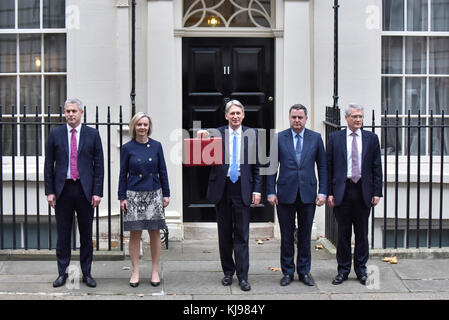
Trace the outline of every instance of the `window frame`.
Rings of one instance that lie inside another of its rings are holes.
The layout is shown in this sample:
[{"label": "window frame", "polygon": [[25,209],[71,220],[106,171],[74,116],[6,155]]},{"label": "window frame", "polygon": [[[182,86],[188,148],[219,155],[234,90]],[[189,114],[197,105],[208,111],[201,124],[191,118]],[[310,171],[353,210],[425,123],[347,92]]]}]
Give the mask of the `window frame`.
[{"label": "window frame", "polygon": [[[16,144],[16,155],[2,155],[2,162],[5,167],[4,169],[9,168],[13,161],[13,156],[17,166],[24,166],[24,159],[26,152],[21,150],[22,146],[21,139],[21,123],[24,123],[24,115],[20,101],[21,90],[20,83],[22,76],[35,76],[40,78],[40,108],[39,112],[40,128],[40,155],[32,154],[34,155],[26,155],[27,161],[27,170],[30,175],[36,172],[36,165],[35,160],[37,156],[39,157],[39,170],[43,170],[43,160],[45,157],[45,142],[46,137],[45,133],[46,127],[43,123],[45,122],[48,116],[46,108],[45,95],[45,84],[47,76],[64,76],[66,80],[66,92],[67,90],[67,54],[65,61],[65,71],[57,72],[49,72],[45,71],[45,35],[50,34],[65,34],[66,53],[67,51],[67,37],[68,29],[66,23],[64,28],[44,28],[44,9],[43,11],[44,0],[39,1],[40,8],[39,19],[40,19],[39,28],[19,28],[19,24],[18,17],[19,13],[18,4],[19,0],[15,0],[14,15],[15,13],[15,21],[14,28],[8,28],[0,29],[0,35],[16,35],[16,72],[0,73],[0,77],[12,76],[16,78],[16,96],[14,101],[15,111],[14,117],[16,118],[17,130],[15,142]],[[39,72],[21,72],[20,67],[20,35],[40,34],[40,53],[41,67]],[[36,117],[36,105],[27,107],[26,119],[31,119],[33,122]],[[4,180],[11,178],[12,174],[9,170],[4,170]],[[3,119],[12,119],[11,113],[2,113]],[[59,114],[50,113],[51,118],[59,117]],[[65,1],[65,8],[67,8],[67,1]],[[34,130],[34,129],[34,125],[29,128]]]},{"label": "window frame", "polygon": [[[432,0],[427,0],[427,31],[408,31],[408,0],[404,0],[403,21],[403,31],[385,31],[382,25],[380,36],[382,40],[385,37],[402,37],[402,73],[383,73],[381,68],[380,77],[382,83],[384,78],[400,78],[402,82],[401,93],[402,100],[401,107],[401,112],[398,116],[403,125],[405,125],[408,117],[406,110],[406,78],[425,78],[426,87],[425,98],[426,103],[425,108],[425,114],[421,113],[421,119],[425,125],[429,122],[430,116],[430,78],[449,78],[449,74],[430,74],[430,39],[438,37],[449,38],[449,31],[432,31]],[[425,38],[426,42],[426,72],[421,74],[406,73],[406,61],[407,57],[406,52],[407,43],[406,39],[409,37],[418,37]],[[421,155],[421,163],[426,163],[430,162],[429,157],[429,128],[423,128],[422,133],[425,137],[425,150]],[[405,148],[401,148],[399,155],[399,163],[406,163],[408,158]],[[407,132],[406,128],[402,128],[400,133],[400,143],[405,146]],[[388,164],[395,161],[395,154],[387,154]],[[433,163],[439,163],[441,155],[433,155]],[[416,163],[418,155],[410,155],[411,163]],[[445,123],[449,124],[449,112],[444,116]],[[386,119],[395,119],[396,114],[388,114]],[[445,164],[449,159],[449,154],[443,155]],[[382,108],[381,113],[382,124],[384,121],[384,111]],[[434,115],[434,120],[441,119],[441,116]],[[415,119],[419,116],[415,114],[410,117]],[[383,56],[381,52],[381,60]],[[381,49],[383,53],[383,46]]]}]

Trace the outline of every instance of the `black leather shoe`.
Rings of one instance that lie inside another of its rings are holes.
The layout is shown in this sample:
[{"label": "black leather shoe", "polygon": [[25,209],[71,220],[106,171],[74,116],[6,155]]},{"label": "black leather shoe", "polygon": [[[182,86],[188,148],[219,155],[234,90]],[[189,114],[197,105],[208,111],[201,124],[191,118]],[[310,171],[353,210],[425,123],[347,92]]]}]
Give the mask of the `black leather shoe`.
[{"label": "black leather shoe", "polygon": [[129,282],[130,286],[134,288],[135,288],[139,286],[139,282],[134,282],[136,283]]},{"label": "black leather shoe", "polygon": [[156,287],[160,285],[160,280],[159,282],[155,282],[151,281],[150,282],[153,287]]},{"label": "black leather shoe", "polygon": [[68,277],[68,274],[67,273],[63,275],[58,277],[53,283],[53,287],[59,287],[64,285],[65,284]]},{"label": "black leather shoe", "polygon": [[294,276],[292,275],[284,275],[280,282],[281,287],[282,286],[286,286],[290,284],[294,279]]},{"label": "black leather shoe", "polygon": [[304,275],[300,274],[299,277],[299,281],[303,282],[305,285],[309,286],[313,286],[315,285],[314,281],[311,277],[310,275],[306,274]]},{"label": "black leather shoe", "polygon": [[242,291],[250,291],[251,289],[251,287],[247,280],[241,280],[239,283],[239,285]]},{"label": "black leather shoe", "polygon": [[222,280],[222,285],[225,286],[230,286],[232,284],[233,280],[233,276],[231,275],[225,275],[225,276]]},{"label": "black leather shoe", "polygon": [[332,282],[332,284],[337,285],[341,284],[342,283],[346,280],[348,279],[348,275],[346,274],[341,274],[339,273]]},{"label": "black leather shoe", "polygon": [[82,280],[88,287],[95,288],[97,284],[96,285],[96,281],[91,277],[93,276],[83,276],[83,279]]},{"label": "black leather shoe", "polygon": [[368,279],[367,275],[362,275],[357,277],[358,279],[362,285],[366,285],[367,279]]}]

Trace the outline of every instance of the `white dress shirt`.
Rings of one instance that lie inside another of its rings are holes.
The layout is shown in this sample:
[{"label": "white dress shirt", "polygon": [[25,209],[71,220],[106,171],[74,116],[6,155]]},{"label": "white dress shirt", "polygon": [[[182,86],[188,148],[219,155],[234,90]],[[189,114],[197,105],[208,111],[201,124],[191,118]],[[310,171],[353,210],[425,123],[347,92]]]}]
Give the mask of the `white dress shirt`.
[{"label": "white dress shirt", "polygon": [[[352,160],[351,162],[352,148],[353,136],[351,136],[352,132],[348,127],[346,130],[347,152],[347,178],[352,178]],[[359,173],[361,178],[362,162],[362,143],[361,130],[359,129],[355,131],[358,151],[358,160],[359,168],[360,172]]]},{"label": "white dress shirt", "polygon": [[229,166],[227,174],[228,178],[230,175],[230,168],[232,163],[233,155],[233,148],[234,132],[237,136],[237,155],[236,159],[238,166],[238,174],[240,177],[240,153],[241,147],[240,149],[241,143],[242,132],[242,128],[241,126],[236,130],[234,131],[230,126],[229,129],[229,139],[228,143],[229,151]]},{"label": "white dress shirt", "polygon": [[[71,135],[72,135],[71,131],[73,128],[67,124],[66,127],[67,125],[68,135],[67,133],[68,141],[68,148],[69,154],[68,152],[69,159],[68,164],[67,175],[67,179],[71,179],[70,170],[70,163],[71,145]],[[79,150],[80,133],[82,125],[81,124],[75,128],[76,132],[77,144],[77,150]]]}]

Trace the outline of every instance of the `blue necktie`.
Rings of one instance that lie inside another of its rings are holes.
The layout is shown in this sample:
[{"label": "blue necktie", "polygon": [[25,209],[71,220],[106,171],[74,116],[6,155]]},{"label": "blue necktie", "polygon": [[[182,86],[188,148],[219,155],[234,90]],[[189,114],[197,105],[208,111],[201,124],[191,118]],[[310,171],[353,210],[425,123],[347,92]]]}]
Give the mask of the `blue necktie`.
[{"label": "blue necktie", "polygon": [[296,135],[296,148],[295,150],[297,163],[299,166],[301,156],[302,148],[300,137],[301,139],[301,137],[299,133],[297,134]]},{"label": "blue necktie", "polygon": [[233,148],[232,161],[230,169],[230,179],[234,184],[238,179],[238,173],[237,154],[237,135],[234,131],[233,136],[234,134],[233,141]]}]

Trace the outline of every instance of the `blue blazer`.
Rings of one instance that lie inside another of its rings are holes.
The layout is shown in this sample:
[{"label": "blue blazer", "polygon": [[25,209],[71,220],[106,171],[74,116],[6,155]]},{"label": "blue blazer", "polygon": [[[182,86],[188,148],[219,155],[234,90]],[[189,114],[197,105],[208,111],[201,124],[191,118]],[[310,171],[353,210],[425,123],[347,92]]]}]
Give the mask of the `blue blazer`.
[{"label": "blue blazer", "polygon": [[[319,183],[318,193],[327,195],[327,164],[326,155],[323,142],[320,134],[304,128],[303,145],[299,166],[296,160],[296,157],[291,129],[290,128],[281,132],[277,136],[278,148],[277,159],[279,167],[279,176],[276,184],[276,177],[277,173],[267,176],[267,195],[276,193],[279,203],[290,204],[295,202],[297,195],[296,190],[299,188],[301,199],[303,203],[315,203],[317,195],[317,179],[315,173],[315,163],[317,167]],[[277,193],[274,186],[277,185]]]},{"label": "blue blazer", "polygon": [[148,142],[144,144],[140,143],[133,139],[122,146],[120,168],[118,196],[119,200],[123,200],[127,198],[126,193],[127,190],[138,191],[153,191],[162,188],[163,197],[170,197],[168,177],[162,146],[160,142],[149,138]]},{"label": "blue blazer", "polygon": [[[248,139],[245,138],[245,132],[249,130],[253,131],[255,137],[257,142],[257,131],[248,127],[242,126],[242,146],[244,151],[240,166],[241,195],[242,201],[246,206],[250,206],[252,202],[252,193],[257,192],[261,193],[262,187],[262,178],[260,175],[260,165],[257,157],[250,159],[249,155],[253,156],[257,155],[257,143],[253,144],[249,144]],[[228,155],[225,154],[225,143],[229,141],[229,135],[226,136],[228,126],[224,126],[217,129],[220,133],[223,139],[222,144],[223,165],[216,166],[212,166],[209,177],[207,193],[207,200],[215,204],[219,203],[223,196],[229,165],[225,162],[229,162]]]},{"label": "blue blazer", "polygon": [[[78,147],[78,164],[79,176],[83,191],[89,203],[93,195],[103,197],[104,166],[103,151],[100,135],[97,130],[86,125],[82,125]],[[47,140],[45,162],[44,167],[45,189],[45,194],[55,194],[57,200],[60,196],[67,178],[67,171],[69,163],[69,154],[67,125],[65,124],[51,130]]]},{"label": "blue blazer", "polygon": [[[382,171],[380,145],[377,135],[369,131],[361,130],[362,134],[362,165],[361,178],[363,198],[366,207],[370,208],[372,197],[375,196],[382,197]],[[329,178],[329,195],[333,195],[335,199],[335,205],[338,206],[342,203],[345,191],[345,187],[347,178],[347,152],[346,129],[330,133],[327,147],[327,151]]]}]

